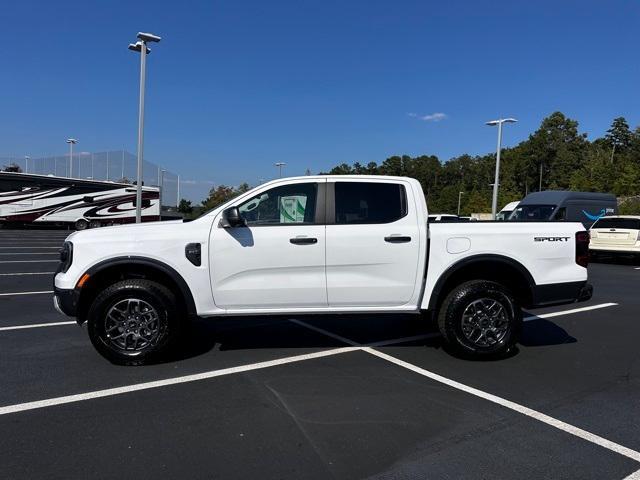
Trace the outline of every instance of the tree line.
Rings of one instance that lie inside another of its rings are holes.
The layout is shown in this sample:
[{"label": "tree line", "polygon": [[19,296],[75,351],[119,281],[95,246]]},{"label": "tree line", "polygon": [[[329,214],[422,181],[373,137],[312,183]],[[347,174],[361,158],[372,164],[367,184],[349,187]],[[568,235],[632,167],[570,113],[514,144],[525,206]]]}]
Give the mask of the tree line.
[{"label": "tree line", "polygon": [[[560,112],[555,112],[542,120],[539,128],[516,146],[502,149],[501,156],[499,206],[524,198],[530,192],[550,189],[614,193],[618,197],[621,213],[640,214],[640,127],[632,130],[624,117],[615,118],[604,136],[590,141],[585,133],[579,132],[579,123]],[[491,211],[491,200],[495,169],[495,152],[480,156],[462,155],[444,162],[434,155],[422,155],[415,157],[406,155],[389,157],[381,163],[371,162],[365,165],[358,162],[340,164],[321,174],[358,174],[408,176],[419,180],[428,198],[430,211],[446,213],[456,213],[459,193],[463,191],[461,205],[461,215]],[[245,183],[236,188],[222,185],[212,189],[200,208],[210,209],[247,190],[249,186]]]}]

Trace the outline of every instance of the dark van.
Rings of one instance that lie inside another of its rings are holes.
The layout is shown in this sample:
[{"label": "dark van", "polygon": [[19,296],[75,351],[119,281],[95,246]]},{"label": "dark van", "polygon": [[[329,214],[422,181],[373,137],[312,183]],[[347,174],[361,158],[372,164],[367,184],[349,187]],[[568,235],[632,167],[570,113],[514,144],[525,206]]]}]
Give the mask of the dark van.
[{"label": "dark van", "polygon": [[616,197],[611,194],[588,192],[556,191],[545,191],[531,193],[521,201],[507,220],[514,221],[562,221],[581,222],[587,229],[600,218],[606,215],[616,215],[618,211]]}]

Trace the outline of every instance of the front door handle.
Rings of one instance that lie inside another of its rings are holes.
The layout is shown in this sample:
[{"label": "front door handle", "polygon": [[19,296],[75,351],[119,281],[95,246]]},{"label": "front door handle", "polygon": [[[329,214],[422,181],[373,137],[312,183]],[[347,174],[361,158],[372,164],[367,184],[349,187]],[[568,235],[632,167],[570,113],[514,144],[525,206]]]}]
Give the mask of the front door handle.
[{"label": "front door handle", "polygon": [[384,240],[389,243],[407,243],[411,241],[411,237],[409,236],[392,235],[384,237]]},{"label": "front door handle", "polygon": [[317,238],[305,237],[296,237],[294,238],[290,238],[290,243],[298,245],[304,245],[315,244],[318,242]]}]

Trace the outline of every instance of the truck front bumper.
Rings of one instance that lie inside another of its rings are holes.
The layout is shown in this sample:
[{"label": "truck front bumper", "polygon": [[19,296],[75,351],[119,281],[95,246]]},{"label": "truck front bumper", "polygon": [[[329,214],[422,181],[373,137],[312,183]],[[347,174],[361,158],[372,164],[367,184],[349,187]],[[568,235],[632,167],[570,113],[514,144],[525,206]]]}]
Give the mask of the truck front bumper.
[{"label": "truck front bumper", "polygon": [[55,309],[60,313],[71,317],[75,317],[77,313],[77,309],[79,297],[79,290],[73,289],[61,289],[54,286],[54,295],[53,300]]},{"label": "truck front bumper", "polygon": [[538,285],[534,287],[533,296],[533,306],[537,307],[586,301],[592,298],[593,290],[592,285],[583,280],[579,282],[574,282],[560,283],[545,285]]}]

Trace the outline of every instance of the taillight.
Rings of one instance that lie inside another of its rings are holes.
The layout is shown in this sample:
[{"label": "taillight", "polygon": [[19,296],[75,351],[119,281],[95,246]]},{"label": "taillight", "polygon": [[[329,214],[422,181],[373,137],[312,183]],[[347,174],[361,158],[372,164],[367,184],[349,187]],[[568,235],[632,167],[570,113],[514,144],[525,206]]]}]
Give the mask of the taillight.
[{"label": "taillight", "polygon": [[589,261],[589,233],[586,231],[580,231],[575,234],[576,242],[576,253],[575,260],[577,264],[583,267],[587,268]]}]

